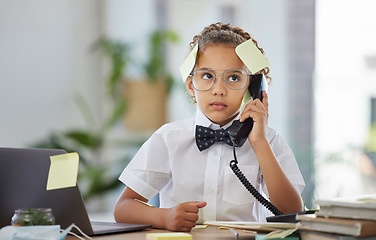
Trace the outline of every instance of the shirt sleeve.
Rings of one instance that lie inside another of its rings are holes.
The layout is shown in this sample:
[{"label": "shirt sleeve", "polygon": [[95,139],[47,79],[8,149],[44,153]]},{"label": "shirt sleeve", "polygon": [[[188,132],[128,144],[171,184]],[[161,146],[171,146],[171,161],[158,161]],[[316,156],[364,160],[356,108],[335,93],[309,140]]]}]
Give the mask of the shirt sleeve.
[{"label": "shirt sleeve", "polygon": [[[294,155],[291,149],[282,137],[278,133],[274,132],[270,140],[270,144],[273,151],[277,159],[286,175],[292,184],[297,190],[301,194],[305,186],[305,183]],[[263,190],[267,193],[266,185],[264,183]]]},{"label": "shirt sleeve", "polygon": [[134,191],[147,199],[150,199],[158,193],[168,182],[171,178],[171,173],[169,161],[169,156],[163,134],[163,127],[155,132],[142,146],[120,176],[119,180]]}]

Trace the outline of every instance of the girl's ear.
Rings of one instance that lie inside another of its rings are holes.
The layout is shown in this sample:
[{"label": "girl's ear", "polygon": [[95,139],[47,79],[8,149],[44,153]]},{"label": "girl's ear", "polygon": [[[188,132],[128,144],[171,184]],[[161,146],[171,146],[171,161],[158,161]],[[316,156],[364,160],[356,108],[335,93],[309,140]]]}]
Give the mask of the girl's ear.
[{"label": "girl's ear", "polygon": [[191,77],[187,77],[186,82],[185,80],[186,88],[188,92],[191,96],[194,95],[194,90]]},{"label": "girl's ear", "polygon": [[187,77],[187,80],[185,80],[185,86],[187,89],[187,91],[192,100],[193,103],[197,103],[196,97],[195,94],[195,88],[194,90],[193,85],[191,77]]},{"label": "girl's ear", "polygon": [[190,96],[190,97],[193,102],[193,103],[197,103],[197,102],[194,89],[193,86],[192,80],[191,77],[188,77],[185,82],[186,83],[186,87],[187,91]]}]

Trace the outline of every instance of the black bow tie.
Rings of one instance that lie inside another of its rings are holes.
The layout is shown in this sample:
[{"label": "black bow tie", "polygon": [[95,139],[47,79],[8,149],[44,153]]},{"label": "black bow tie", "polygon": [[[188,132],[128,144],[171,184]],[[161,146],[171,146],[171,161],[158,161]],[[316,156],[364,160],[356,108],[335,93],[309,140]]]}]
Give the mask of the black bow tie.
[{"label": "black bow tie", "polygon": [[232,146],[232,142],[231,141],[228,133],[227,130],[222,129],[214,130],[211,129],[203,126],[197,125],[196,124],[196,129],[195,133],[196,139],[196,143],[199,150],[202,151],[208,148],[216,142],[219,141],[223,141],[229,145]]}]

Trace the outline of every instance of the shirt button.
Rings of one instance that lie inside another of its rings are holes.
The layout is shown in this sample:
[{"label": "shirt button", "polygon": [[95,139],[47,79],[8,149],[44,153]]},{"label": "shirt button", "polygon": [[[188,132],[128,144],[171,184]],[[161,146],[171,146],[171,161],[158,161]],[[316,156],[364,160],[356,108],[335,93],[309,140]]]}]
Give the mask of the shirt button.
[{"label": "shirt button", "polygon": [[214,189],[210,187],[209,189],[209,193],[213,193],[214,191]]},{"label": "shirt button", "polygon": [[217,150],[214,150],[213,153],[215,155],[219,154],[218,153]]}]

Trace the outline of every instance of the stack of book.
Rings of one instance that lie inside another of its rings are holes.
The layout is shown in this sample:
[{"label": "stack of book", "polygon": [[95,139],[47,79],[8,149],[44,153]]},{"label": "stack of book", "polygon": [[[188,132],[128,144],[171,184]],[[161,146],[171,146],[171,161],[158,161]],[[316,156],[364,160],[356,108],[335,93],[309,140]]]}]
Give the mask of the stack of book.
[{"label": "stack of book", "polygon": [[349,198],[338,198],[327,200],[316,200],[315,203],[319,206],[319,210],[315,214],[305,215],[297,215],[296,219],[300,221],[299,226],[301,240],[323,239],[328,240],[342,240],[371,239],[376,239],[376,195],[369,195],[365,196],[360,196]]}]

